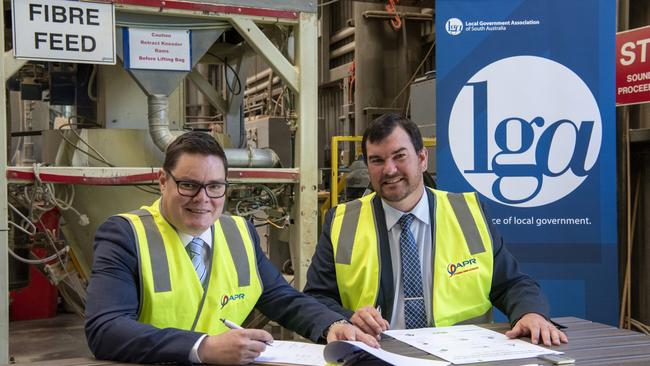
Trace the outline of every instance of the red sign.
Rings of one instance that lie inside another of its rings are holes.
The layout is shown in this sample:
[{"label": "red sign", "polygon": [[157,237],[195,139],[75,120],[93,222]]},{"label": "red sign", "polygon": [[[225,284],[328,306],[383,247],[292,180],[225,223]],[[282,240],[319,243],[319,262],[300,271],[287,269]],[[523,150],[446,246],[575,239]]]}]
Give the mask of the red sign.
[{"label": "red sign", "polygon": [[616,70],[616,101],[617,105],[635,104],[641,103],[650,102],[650,26],[644,27],[617,33],[616,44],[617,49]]}]

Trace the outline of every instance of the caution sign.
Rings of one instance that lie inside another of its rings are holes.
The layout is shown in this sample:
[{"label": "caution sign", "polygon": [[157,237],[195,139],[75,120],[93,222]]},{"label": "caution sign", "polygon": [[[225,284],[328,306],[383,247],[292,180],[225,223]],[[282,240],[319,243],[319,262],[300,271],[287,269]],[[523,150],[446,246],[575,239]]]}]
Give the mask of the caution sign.
[{"label": "caution sign", "polygon": [[191,57],[190,30],[145,29],[141,28],[124,28],[125,43],[125,68],[132,69],[169,70],[188,71],[192,69]]},{"label": "caution sign", "polygon": [[12,0],[14,57],[35,60],[105,64],[115,64],[115,25],[114,8],[112,3],[95,3],[80,1],[58,0]]}]

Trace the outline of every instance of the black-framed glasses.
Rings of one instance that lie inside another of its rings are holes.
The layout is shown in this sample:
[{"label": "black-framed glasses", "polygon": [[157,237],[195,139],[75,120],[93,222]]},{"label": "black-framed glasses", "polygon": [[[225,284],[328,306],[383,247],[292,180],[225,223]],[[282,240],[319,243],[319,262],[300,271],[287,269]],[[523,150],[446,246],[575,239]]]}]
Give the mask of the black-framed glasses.
[{"label": "black-framed glasses", "polygon": [[206,195],[210,198],[218,198],[223,197],[226,193],[228,185],[228,182],[212,182],[205,184],[200,183],[195,181],[187,180],[177,180],[169,171],[165,170],[166,174],[168,174],[176,184],[178,193],[182,196],[189,197],[193,198],[193,197],[197,196],[201,189],[205,189]]}]

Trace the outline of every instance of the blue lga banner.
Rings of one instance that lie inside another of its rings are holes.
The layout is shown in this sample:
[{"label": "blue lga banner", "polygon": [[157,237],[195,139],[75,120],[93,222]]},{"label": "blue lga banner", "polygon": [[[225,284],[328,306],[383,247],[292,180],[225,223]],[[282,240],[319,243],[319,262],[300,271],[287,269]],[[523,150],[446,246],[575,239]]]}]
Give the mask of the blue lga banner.
[{"label": "blue lga banner", "polygon": [[436,0],[437,144],[438,188],[454,192],[477,191],[485,204],[488,218],[501,234],[509,249],[519,261],[523,271],[537,279],[551,302],[551,316],[575,316],[614,325],[618,322],[618,302],[615,121],[615,0]]}]

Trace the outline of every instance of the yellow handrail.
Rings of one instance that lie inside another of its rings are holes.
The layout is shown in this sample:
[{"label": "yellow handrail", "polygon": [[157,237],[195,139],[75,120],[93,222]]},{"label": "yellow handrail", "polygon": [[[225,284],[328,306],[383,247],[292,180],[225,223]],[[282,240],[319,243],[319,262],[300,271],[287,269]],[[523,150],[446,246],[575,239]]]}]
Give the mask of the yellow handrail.
[{"label": "yellow handrail", "polygon": [[[330,190],[330,193],[326,200],[323,203],[320,208],[321,224],[324,224],[326,212],[331,208],[331,201],[332,195]],[[347,182],[347,174],[342,174],[338,182],[337,189],[337,193],[334,195],[337,196],[345,189]]]},{"label": "yellow handrail", "polygon": [[362,142],[362,136],[333,136],[331,146],[331,177],[330,200],[330,207],[335,207],[338,203],[338,194],[339,190],[338,185],[338,146],[339,142]]}]

